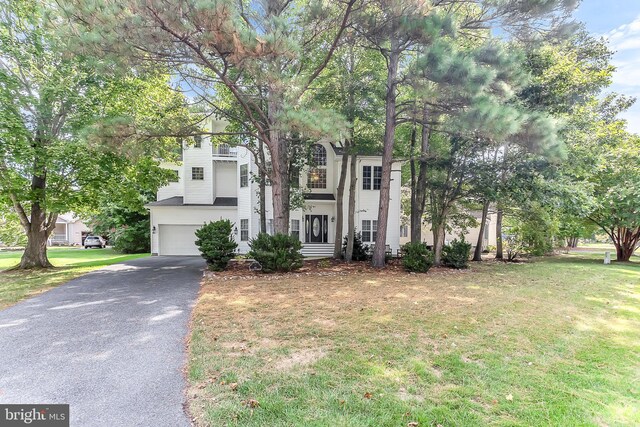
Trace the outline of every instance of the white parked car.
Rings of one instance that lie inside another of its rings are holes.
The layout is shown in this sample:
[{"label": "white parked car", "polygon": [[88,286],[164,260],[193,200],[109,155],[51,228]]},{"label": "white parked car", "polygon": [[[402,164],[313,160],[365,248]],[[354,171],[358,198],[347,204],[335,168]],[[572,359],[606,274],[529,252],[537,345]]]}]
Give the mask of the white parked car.
[{"label": "white parked car", "polygon": [[94,247],[101,248],[105,248],[106,246],[106,240],[99,236],[95,236],[91,235],[86,237],[84,243],[84,248],[87,249]]}]

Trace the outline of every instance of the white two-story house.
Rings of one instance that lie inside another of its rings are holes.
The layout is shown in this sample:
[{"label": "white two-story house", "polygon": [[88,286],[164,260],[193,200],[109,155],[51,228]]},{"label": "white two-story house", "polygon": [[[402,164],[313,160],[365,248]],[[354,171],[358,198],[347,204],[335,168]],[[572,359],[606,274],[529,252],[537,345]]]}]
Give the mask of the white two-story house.
[{"label": "white two-story house", "polygon": [[[259,175],[253,155],[246,148],[212,144],[209,138],[202,138],[197,144],[183,146],[181,164],[164,164],[165,167],[175,170],[176,179],[158,190],[156,202],[147,204],[151,219],[151,250],[154,255],[200,255],[195,243],[195,231],[206,222],[229,218],[234,225],[234,236],[241,254],[249,251],[249,242],[260,232],[259,201],[259,184],[251,177]],[[292,211],[290,217],[290,233],[298,237],[303,244],[302,253],[306,256],[332,256],[335,236],[336,192],[341,166],[341,148],[329,142],[320,142],[314,148],[315,165],[302,171],[299,178],[305,201],[303,208]],[[357,160],[357,186],[355,216],[356,226],[365,243],[374,243],[376,238],[382,161],[380,156],[359,156]],[[400,237],[401,181],[400,163],[394,163],[391,178],[391,196],[387,235],[387,243],[394,252],[399,248]],[[273,216],[271,188],[267,185],[266,198],[266,214],[267,232],[273,233]],[[348,177],[345,191],[343,236],[347,234]],[[212,123],[212,128],[224,128],[224,121]]]}]

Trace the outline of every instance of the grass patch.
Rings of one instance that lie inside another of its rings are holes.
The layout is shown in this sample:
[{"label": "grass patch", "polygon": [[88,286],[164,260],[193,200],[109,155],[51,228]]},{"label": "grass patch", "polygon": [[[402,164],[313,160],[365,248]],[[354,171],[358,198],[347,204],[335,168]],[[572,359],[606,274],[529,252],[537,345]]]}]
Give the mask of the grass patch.
[{"label": "grass patch", "polygon": [[396,272],[285,276],[277,279],[206,280],[193,317],[189,365],[189,408],[198,425],[287,426],[406,426],[415,421],[421,426],[639,425],[640,370],[640,265],[632,263],[605,266],[597,254],[579,254],[545,258],[522,264],[485,263],[460,272],[440,270],[422,276]]},{"label": "grass patch", "polygon": [[112,249],[94,249],[86,250],[82,248],[48,248],[49,261],[57,268],[40,270],[22,271],[3,271],[18,264],[22,255],[22,251],[6,251],[0,252],[0,309],[4,308],[26,298],[66,282],[88,272],[111,264],[141,257],[148,256],[148,254],[142,254],[126,255],[116,252]]}]

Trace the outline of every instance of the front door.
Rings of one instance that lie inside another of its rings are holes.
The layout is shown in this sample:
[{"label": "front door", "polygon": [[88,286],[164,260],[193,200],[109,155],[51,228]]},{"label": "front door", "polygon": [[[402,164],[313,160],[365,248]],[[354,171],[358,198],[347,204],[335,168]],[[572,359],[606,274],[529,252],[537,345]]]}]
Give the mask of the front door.
[{"label": "front door", "polygon": [[326,243],[328,235],[328,225],[327,221],[328,217],[327,215],[305,215],[305,243]]}]

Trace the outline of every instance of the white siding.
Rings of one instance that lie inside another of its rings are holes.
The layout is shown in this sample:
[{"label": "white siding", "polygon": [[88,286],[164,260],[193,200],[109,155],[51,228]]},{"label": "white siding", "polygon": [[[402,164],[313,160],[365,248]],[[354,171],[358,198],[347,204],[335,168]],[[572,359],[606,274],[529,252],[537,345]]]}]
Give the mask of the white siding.
[{"label": "white siding", "polygon": [[215,190],[215,197],[237,197],[238,193],[239,182],[236,182],[239,175],[236,162],[214,162],[214,168],[215,176],[214,180]]},{"label": "white siding", "polygon": [[81,221],[79,220],[68,224],[69,228],[69,237],[68,235],[70,245],[82,245],[82,232],[88,232],[90,229]]},{"label": "white siding", "polygon": [[[252,194],[252,188],[254,185],[251,181],[251,175],[249,172],[249,183],[248,187],[240,187],[240,166],[247,164],[251,168],[251,156],[250,152],[243,148],[238,148],[238,156],[236,177],[233,178],[237,189],[238,204],[237,211],[237,218],[235,226],[240,230],[240,220],[243,219],[249,219],[250,238],[253,235],[251,231],[253,226],[254,218],[253,208],[252,210],[254,196]],[[249,249],[248,242],[240,241],[240,232],[239,230],[236,240],[239,245],[239,251],[242,253],[246,253]]]},{"label": "white siding", "polygon": [[237,212],[235,207],[225,208],[218,207],[182,206],[171,207],[169,206],[150,207],[151,215],[151,228],[155,227],[156,232],[152,234],[152,244],[151,253],[163,255],[159,251],[159,235],[161,230],[160,225],[185,225],[200,226],[210,221],[215,221],[221,219],[228,219],[233,223],[237,223]]},{"label": "white siding", "polygon": [[[186,146],[183,151],[184,179],[184,204],[212,204],[214,199],[213,182],[214,180],[211,143],[208,138],[202,139],[201,148],[197,148],[192,146]],[[192,180],[192,168],[201,167],[204,171],[204,180]]]},{"label": "white siding", "polygon": [[183,165],[179,165],[170,163],[162,163],[160,166],[164,168],[173,170],[178,171],[178,175],[179,177],[178,182],[170,182],[165,186],[158,189],[157,196],[157,200],[163,200],[171,197],[184,195],[184,187],[185,177]]}]

